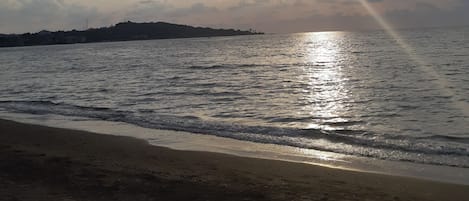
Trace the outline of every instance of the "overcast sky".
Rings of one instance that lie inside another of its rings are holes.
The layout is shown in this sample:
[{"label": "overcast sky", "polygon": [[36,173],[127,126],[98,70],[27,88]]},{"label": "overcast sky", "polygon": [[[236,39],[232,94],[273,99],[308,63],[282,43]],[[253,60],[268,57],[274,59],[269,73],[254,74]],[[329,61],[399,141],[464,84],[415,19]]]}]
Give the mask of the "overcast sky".
[{"label": "overcast sky", "polygon": [[[0,0],[0,33],[12,33],[35,32],[42,30],[60,30],[83,29],[88,19],[89,27],[109,26],[121,21],[134,21],[138,22],[151,21],[162,21],[200,26],[207,26],[219,28],[253,29],[270,33],[279,33],[313,31],[342,30],[373,29],[378,28],[374,21],[357,0]],[[372,6],[388,20],[393,26],[402,28],[413,27],[469,25],[469,0],[368,0]]]}]

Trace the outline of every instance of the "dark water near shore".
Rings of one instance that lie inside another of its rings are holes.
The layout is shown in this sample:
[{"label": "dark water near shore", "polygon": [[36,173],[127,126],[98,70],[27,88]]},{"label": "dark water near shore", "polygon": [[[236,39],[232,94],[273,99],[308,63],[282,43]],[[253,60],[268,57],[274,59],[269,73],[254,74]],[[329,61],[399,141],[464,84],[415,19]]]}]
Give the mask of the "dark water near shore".
[{"label": "dark water near shore", "polygon": [[[465,28],[409,30],[400,32],[412,48],[410,56],[384,32],[341,32],[165,40],[15,48],[0,48],[0,109],[14,112],[40,114],[56,114],[125,122],[149,128],[176,130],[220,136],[255,142],[277,144],[392,160],[400,160],[451,166],[469,167],[469,119],[467,106],[469,99],[469,29]],[[437,73],[430,75],[428,68]]]}]

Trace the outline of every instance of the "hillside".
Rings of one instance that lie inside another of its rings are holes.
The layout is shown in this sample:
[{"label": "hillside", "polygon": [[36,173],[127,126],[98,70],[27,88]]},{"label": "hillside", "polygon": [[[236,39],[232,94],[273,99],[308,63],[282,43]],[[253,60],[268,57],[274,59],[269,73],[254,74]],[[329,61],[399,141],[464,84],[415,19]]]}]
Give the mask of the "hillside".
[{"label": "hillside", "polygon": [[195,27],[184,25],[173,24],[164,22],[139,23],[129,22],[117,23],[115,26],[92,29],[81,31],[74,30],[70,31],[58,31],[54,32],[46,31],[42,31],[37,33],[13,34],[8,35],[0,34],[0,47],[28,46],[41,45],[67,44],[100,42],[119,41],[142,40],[162,39],[181,38],[206,37],[227,36],[263,34],[250,31],[243,31],[231,29],[216,29],[200,27]]}]

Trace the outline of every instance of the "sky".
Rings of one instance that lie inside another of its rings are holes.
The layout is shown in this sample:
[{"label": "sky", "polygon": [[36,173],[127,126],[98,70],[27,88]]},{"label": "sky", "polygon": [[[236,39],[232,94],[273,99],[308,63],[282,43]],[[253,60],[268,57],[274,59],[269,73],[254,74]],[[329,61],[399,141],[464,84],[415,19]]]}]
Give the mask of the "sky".
[{"label": "sky", "polygon": [[[97,27],[110,26],[119,22],[126,21],[142,22],[159,21],[208,27],[221,28],[252,29],[268,33],[286,33],[318,31],[378,29],[378,25],[357,0],[0,0],[0,33],[21,33],[48,30],[52,31],[61,30],[83,29],[87,27]],[[430,27],[441,26],[456,26],[469,24],[469,0],[367,0],[394,28]]]}]

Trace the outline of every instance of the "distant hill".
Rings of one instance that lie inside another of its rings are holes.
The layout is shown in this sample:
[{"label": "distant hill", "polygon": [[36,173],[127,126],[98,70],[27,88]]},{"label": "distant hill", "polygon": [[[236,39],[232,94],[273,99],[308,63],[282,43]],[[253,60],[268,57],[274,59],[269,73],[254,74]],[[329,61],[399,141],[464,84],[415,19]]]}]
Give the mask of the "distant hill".
[{"label": "distant hill", "polygon": [[13,34],[6,35],[4,34],[0,34],[0,47],[28,46],[43,45],[66,44],[100,42],[119,41],[142,40],[162,39],[181,38],[206,37],[227,36],[264,34],[252,31],[245,31],[230,29],[216,29],[200,27],[195,27],[184,25],[173,24],[164,22],[136,23],[128,21],[116,24],[115,26],[92,29],[81,31],[74,30],[70,31],[58,31],[54,32],[46,31],[42,31],[37,33]]}]

